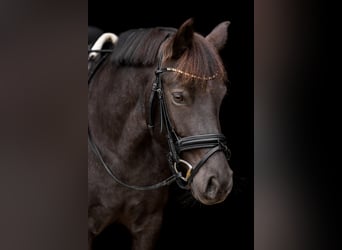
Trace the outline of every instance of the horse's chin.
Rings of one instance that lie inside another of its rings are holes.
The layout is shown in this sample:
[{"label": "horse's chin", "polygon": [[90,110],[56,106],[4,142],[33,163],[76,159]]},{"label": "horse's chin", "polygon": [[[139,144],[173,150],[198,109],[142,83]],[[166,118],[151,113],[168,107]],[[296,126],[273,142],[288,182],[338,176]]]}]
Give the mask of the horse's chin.
[{"label": "horse's chin", "polygon": [[221,199],[210,200],[202,197],[201,196],[197,196],[193,194],[196,200],[205,205],[214,205],[220,203],[224,201],[228,195],[225,197]]}]

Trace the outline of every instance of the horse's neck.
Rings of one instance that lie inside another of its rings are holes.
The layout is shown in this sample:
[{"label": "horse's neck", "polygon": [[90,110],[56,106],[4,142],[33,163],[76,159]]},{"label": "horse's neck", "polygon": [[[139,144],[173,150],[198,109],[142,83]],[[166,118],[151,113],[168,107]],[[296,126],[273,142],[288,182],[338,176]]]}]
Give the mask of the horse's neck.
[{"label": "horse's neck", "polygon": [[89,126],[95,142],[98,146],[106,158],[119,164],[126,164],[135,165],[136,160],[141,165],[159,161],[155,154],[162,150],[152,139],[147,128],[145,112],[145,98],[146,88],[151,85],[149,81],[154,80],[147,75],[154,69],[137,71],[136,69],[113,69],[111,74],[105,70],[101,72],[100,76],[93,81],[94,86],[90,89],[89,112]]}]

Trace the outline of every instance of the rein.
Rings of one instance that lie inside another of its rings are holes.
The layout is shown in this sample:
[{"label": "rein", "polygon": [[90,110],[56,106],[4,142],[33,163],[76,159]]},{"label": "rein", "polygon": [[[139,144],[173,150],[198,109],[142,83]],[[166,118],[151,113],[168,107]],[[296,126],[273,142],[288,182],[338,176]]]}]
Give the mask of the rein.
[{"label": "rein", "polygon": [[[162,187],[167,186],[174,182],[179,175],[178,174],[174,174],[167,178],[162,181],[152,185],[142,186],[131,185],[126,183],[122,181],[115,175],[111,169],[105,162],[99,149],[92,139],[92,137],[89,126],[88,124],[88,142],[93,152],[97,157],[107,172],[112,178],[115,181],[121,185],[127,188],[140,191],[157,189]],[[88,76],[88,88],[89,86],[91,81],[96,72],[100,67],[107,57],[109,55],[107,54],[112,52],[112,50],[96,50],[95,52],[105,52],[106,54],[100,58],[96,65],[94,66],[92,70],[89,71]],[[88,53],[94,52],[93,50],[88,50]]]},{"label": "rein", "polygon": [[[118,183],[128,188],[136,190],[150,190],[155,189],[169,185],[175,180],[180,188],[189,189],[194,176],[213,154],[220,151],[224,152],[227,160],[230,158],[230,151],[226,144],[226,137],[222,134],[206,134],[189,136],[181,138],[177,134],[171,123],[168,111],[167,105],[164,99],[163,83],[161,78],[161,74],[169,72],[174,72],[187,75],[187,76],[204,80],[211,80],[218,76],[216,75],[205,77],[198,76],[173,68],[165,68],[161,67],[162,58],[159,58],[157,68],[155,72],[155,80],[152,85],[152,89],[149,101],[148,127],[152,134],[154,126],[153,123],[154,119],[153,114],[153,107],[156,97],[159,102],[160,119],[161,123],[160,132],[165,128],[169,148],[168,161],[170,168],[173,174],[162,181],[152,185],[142,186],[130,185],[120,180],[112,171],[105,162],[100,151],[92,139],[92,138],[88,124],[88,142],[92,150],[110,176]],[[202,159],[197,163],[195,167],[180,157],[180,154],[184,151],[207,148],[209,149]],[[93,76],[112,50],[96,50],[96,52],[104,52],[106,53],[88,73],[88,87]],[[187,170],[184,177],[180,169],[181,165],[185,166]],[[163,41],[164,42],[168,37],[167,35]],[[88,50],[88,53],[94,51]]]}]

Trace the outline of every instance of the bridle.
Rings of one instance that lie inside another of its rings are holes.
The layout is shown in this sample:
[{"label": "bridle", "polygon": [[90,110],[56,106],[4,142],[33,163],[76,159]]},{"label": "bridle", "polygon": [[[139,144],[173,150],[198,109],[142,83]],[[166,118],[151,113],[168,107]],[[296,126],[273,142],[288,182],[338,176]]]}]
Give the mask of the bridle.
[{"label": "bridle", "polygon": [[[165,126],[169,150],[168,157],[169,165],[173,173],[180,177],[176,179],[177,183],[181,188],[188,189],[195,175],[211,156],[220,151],[224,152],[227,160],[230,160],[230,151],[227,146],[226,139],[223,134],[205,134],[181,137],[177,134],[175,129],[172,125],[169,114],[166,102],[164,97],[163,84],[161,77],[162,73],[174,72],[202,80],[211,80],[218,76],[216,75],[206,77],[204,76],[199,76],[182,71],[178,69],[167,67],[161,67],[162,59],[160,55],[157,68],[155,72],[155,80],[152,85],[152,89],[149,101],[148,126],[151,132],[153,132],[154,125],[153,108],[153,104],[156,98],[159,104],[161,132]],[[188,162],[180,157],[182,152],[197,149],[202,149],[204,148],[209,148],[209,150],[195,166],[192,165]],[[180,169],[181,165],[186,167],[185,176]]]},{"label": "bridle", "polygon": [[[88,125],[88,142],[90,145],[92,150],[99,159],[103,166],[111,177],[120,184],[128,188],[138,190],[150,190],[159,188],[170,184],[175,181],[177,182],[178,186],[184,189],[189,189],[192,181],[195,175],[211,156],[218,152],[222,151],[225,155],[228,162],[231,154],[227,146],[226,139],[223,134],[203,134],[184,137],[177,135],[176,131],[171,122],[166,102],[164,97],[163,84],[161,77],[162,73],[174,72],[203,80],[209,80],[213,79],[218,75],[208,76],[210,77],[197,76],[174,68],[166,67],[161,67],[162,58],[160,55],[158,62],[157,68],[155,72],[155,79],[152,85],[152,88],[149,100],[149,109],[147,125],[151,133],[154,134],[154,120],[153,109],[156,98],[159,103],[160,119],[160,132],[162,132],[165,126],[169,151],[168,154],[168,160],[169,166],[173,174],[164,180],[155,184],[147,186],[140,186],[130,185],[120,180],[112,171],[105,162],[98,148],[92,139]],[[205,148],[209,149],[195,166],[193,166],[188,162],[180,157],[182,152],[197,149],[205,149]],[[88,75],[88,86],[92,78],[96,70],[93,70]],[[183,165],[186,169],[185,174],[179,169]],[[96,69],[100,66],[96,65]],[[100,61],[101,64],[104,60]]]}]

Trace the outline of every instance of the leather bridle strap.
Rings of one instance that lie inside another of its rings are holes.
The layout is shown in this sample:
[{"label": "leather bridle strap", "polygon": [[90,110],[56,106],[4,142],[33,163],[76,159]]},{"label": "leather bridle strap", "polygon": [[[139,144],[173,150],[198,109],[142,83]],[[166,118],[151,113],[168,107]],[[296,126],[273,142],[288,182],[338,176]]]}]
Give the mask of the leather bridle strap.
[{"label": "leather bridle strap", "polygon": [[213,154],[219,151],[223,151],[227,159],[231,158],[230,157],[230,151],[226,145],[225,136],[221,134],[206,134],[202,135],[199,135],[180,138],[177,142],[177,146],[179,153],[185,151],[194,149],[207,148],[211,148],[202,158],[196,165],[193,169],[187,181],[191,183],[194,177],[200,169]]},{"label": "leather bridle strap", "polygon": [[115,175],[111,169],[106,163],[103,158],[101,153],[96,145],[93,141],[88,126],[88,142],[93,152],[100,161],[102,165],[110,176],[113,179],[118,183],[123,186],[127,188],[141,191],[158,189],[159,188],[170,185],[173,181],[174,182],[177,177],[176,175],[172,175],[169,177],[155,184],[143,186],[131,185],[122,181]]},{"label": "leather bridle strap", "polygon": [[197,164],[192,171],[191,174],[188,179],[188,183],[191,183],[194,177],[200,169],[213,154],[219,151],[223,151],[221,144],[219,144],[207,152]]},{"label": "leather bridle strap", "polygon": [[202,148],[210,148],[216,146],[219,142],[225,143],[225,136],[221,134],[205,134],[203,135],[199,135],[184,137],[178,140],[177,143],[177,147],[178,147],[180,151],[184,151],[193,149]]},{"label": "leather bridle strap", "polygon": [[[158,95],[160,118],[160,134],[165,126],[169,150],[169,164],[173,173],[178,175],[177,183],[181,188],[188,189],[195,175],[213,154],[219,151],[223,151],[225,154],[228,161],[230,156],[230,152],[226,144],[225,136],[221,134],[209,134],[197,135],[180,138],[173,127],[168,113],[168,109],[164,97],[163,85],[161,78],[161,74],[167,72],[175,72],[166,68],[161,68],[160,65],[161,59],[158,64],[158,67],[155,73],[156,77],[152,87],[152,91],[149,100],[149,109],[148,126],[152,134],[154,126],[153,124],[154,120],[153,115],[153,106],[156,92]],[[181,152],[196,149],[202,149],[205,148],[211,148],[194,167],[188,162],[180,158]],[[186,172],[186,176],[182,176],[182,172],[178,169],[180,164],[184,164],[188,169]]]}]

